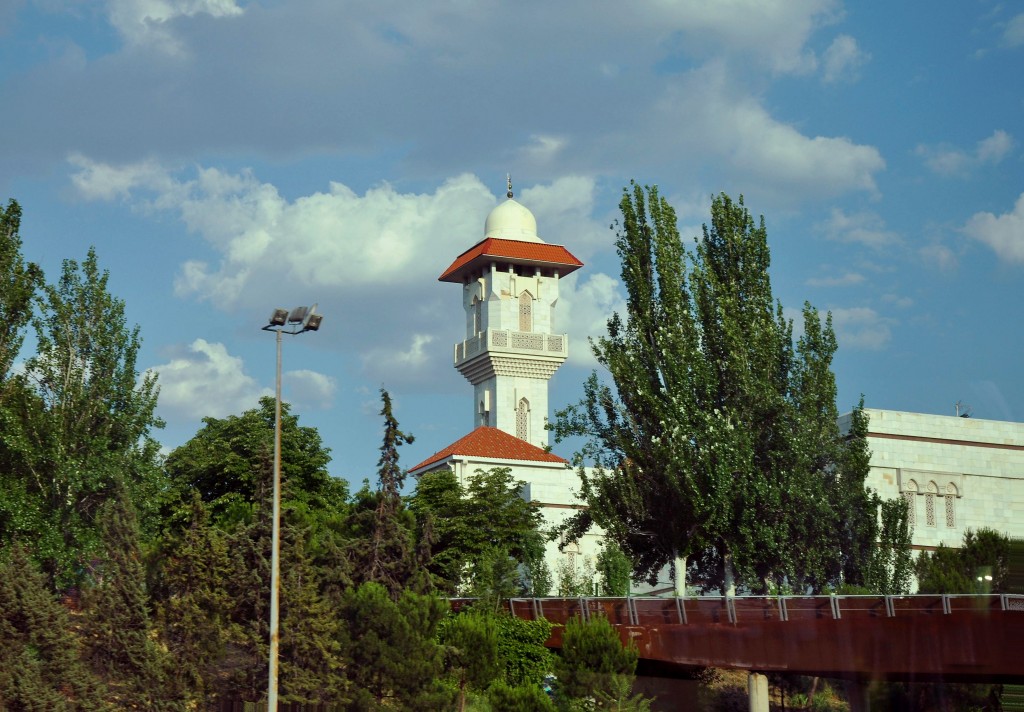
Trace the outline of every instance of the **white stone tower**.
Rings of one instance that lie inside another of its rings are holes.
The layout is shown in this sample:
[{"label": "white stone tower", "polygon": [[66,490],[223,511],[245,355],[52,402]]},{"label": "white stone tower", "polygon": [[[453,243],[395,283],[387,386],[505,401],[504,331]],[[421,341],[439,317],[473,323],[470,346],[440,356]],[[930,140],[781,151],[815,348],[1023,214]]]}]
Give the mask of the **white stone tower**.
[{"label": "white stone tower", "polygon": [[462,284],[466,324],[466,340],[455,345],[454,365],[474,387],[474,427],[491,426],[539,447],[547,446],[548,380],[568,356],[568,335],[552,333],[553,315],[559,294],[559,279],[582,266],[581,262],[560,245],[547,244],[537,236],[536,220],[530,211],[515,200],[509,183],[508,198],[487,216],[483,239],[458,257],[438,280]]}]

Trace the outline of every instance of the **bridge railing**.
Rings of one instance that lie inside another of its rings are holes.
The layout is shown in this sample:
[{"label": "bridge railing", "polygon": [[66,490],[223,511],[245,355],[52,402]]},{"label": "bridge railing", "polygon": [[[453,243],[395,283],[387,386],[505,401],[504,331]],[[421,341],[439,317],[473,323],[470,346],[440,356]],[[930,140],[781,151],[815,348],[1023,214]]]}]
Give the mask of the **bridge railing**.
[{"label": "bridge railing", "polygon": [[[564,623],[573,618],[588,619],[601,615],[614,624],[634,626],[708,624],[744,624],[826,619],[860,619],[930,615],[947,615],[966,612],[977,613],[992,611],[1024,611],[1024,595],[1004,594],[976,595],[947,594],[943,595],[876,596],[869,595],[791,596],[606,597],[556,598],[512,598],[504,604],[516,616],[528,619],[543,618],[554,623]],[[452,599],[453,608],[459,608],[471,603],[472,599]]]}]

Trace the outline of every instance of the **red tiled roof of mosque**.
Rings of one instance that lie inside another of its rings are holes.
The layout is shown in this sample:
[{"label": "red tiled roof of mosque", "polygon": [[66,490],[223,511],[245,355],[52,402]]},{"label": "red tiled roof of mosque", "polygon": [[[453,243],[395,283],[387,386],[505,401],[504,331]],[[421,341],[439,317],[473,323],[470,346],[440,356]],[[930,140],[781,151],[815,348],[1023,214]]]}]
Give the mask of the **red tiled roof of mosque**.
[{"label": "red tiled roof of mosque", "polygon": [[463,273],[473,262],[480,261],[506,260],[520,264],[532,264],[561,267],[560,274],[563,276],[583,266],[583,263],[574,256],[563,246],[544,243],[538,243],[497,238],[487,238],[482,241],[459,256],[445,271],[439,278],[439,281],[460,282]]},{"label": "red tiled roof of mosque", "polygon": [[502,460],[559,463],[566,464],[566,460],[543,449],[511,435],[495,427],[480,426],[467,435],[413,467],[409,471],[414,472],[440,462],[451,456],[483,457]]}]

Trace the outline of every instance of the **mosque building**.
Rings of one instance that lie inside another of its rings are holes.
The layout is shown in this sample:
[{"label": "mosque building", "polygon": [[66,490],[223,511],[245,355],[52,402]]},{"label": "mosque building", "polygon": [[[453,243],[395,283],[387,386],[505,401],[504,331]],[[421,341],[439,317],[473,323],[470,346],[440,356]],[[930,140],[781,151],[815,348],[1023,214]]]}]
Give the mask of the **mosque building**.
[{"label": "mosque building", "polygon": [[[408,470],[415,477],[437,470],[452,470],[463,485],[475,471],[507,466],[516,480],[523,482],[522,497],[539,504],[547,527],[555,528],[583,506],[575,494],[580,481],[565,459],[551,452],[545,426],[549,411],[548,381],[568,356],[568,334],[553,332],[561,278],[584,266],[566,247],[541,240],[533,213],[513,199],[510,182],[506,201],[495,207],[486,218],[483,238],[454,259],[438,280],[461,285],[467,338],[454,346],[454,367],[473,385],[472,431]],[[867,484],[885,499],[903,497],[909,504],[914,550],[931,550],[941,544],[958,548],[966,530],[989,527],[1012,537],[1024,537],[1024,423],[867,409],[871,461]],[[547,563],[553,574],[566,565],[577,571],[597,554],[604,534],[597,529],[559,550],[559,542],[548,543]],[[672,583],[656,584],[651,593],[672,592]],[[840,417],[840,429],[849,430],[850,414]]]}]

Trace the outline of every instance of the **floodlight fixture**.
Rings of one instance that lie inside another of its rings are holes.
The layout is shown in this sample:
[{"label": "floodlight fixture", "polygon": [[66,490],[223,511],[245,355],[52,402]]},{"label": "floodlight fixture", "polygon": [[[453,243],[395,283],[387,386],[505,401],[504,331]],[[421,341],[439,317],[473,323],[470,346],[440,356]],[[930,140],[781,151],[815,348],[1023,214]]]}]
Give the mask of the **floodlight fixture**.
[{"label": "floodlight fixture", "polygon": [[294,307],[288,318],[288,323],[293,324],[297,324],[303,322],[309,310],[304,306]]},{"label": "floodlight fixture", "polygon": [[282,308],[276,308],[273,312],[269,320],[268,326],[284,326],[286,323],[289,311]]}]

